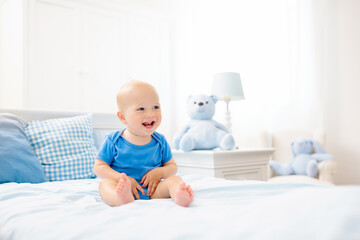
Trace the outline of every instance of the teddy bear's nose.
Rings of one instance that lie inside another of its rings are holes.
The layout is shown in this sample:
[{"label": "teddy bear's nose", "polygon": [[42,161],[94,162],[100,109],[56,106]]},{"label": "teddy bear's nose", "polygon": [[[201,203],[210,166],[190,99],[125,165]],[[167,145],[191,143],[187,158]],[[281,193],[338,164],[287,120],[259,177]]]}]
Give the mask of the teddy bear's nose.
[{"label": "teddy bear's nose", "polygon": [[201,106],[205,104],[203,102],[199,102],[198,105]]}]

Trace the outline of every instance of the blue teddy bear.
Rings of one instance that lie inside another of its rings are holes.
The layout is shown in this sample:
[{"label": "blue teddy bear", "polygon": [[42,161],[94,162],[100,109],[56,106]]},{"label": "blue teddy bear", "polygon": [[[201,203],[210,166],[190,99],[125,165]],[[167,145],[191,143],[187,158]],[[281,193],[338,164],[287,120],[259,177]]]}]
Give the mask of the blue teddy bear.
[{"label": "blue teddy bear", "polygon": [[331,160],[334,158],[329,154],[327,154],[325,150],[321,147],[320,143],[312,139],[298,138],[291,143],[292,152],[294,158],[290,162],[285,164],[281,164],[275,161],[271,160],[269,164],[272,169],[280,176],[293,174],[300,175],[307,175],[311,177],[317,177],[319,170],[317,163],[326,160]]},{"label": "blue teddy bear", "polygon": [[215,112],[215,105],[217,101],[217,97],[213,95],[211,96],[201,94],[196,95],[190,95],[187,100],[187,110],[191,120],[186,126],[175,135],[174,140],[174,145],[175,149],[180,149],[186,152],[194,150],[207,150],[219,147],[224,150],[231,150],[234,146],[234,139],[225,126],[212,119]]}]

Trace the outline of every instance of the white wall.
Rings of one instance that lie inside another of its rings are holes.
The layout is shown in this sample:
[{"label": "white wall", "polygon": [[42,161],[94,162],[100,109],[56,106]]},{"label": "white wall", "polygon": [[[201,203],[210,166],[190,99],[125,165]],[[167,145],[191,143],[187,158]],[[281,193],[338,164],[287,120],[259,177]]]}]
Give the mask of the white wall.
[{"label": "white wall", "polygon": [[331,8],[329,12],[331,16],[331,24],[330,29],[328,48],[327,47],[328,54],[324,56],[324,69],[326,72],[325,76],[327,80],[327,90],[325,98],[326,106],[324,121],[328,134],[328,147],[340,166],[335,180],[339,184],[360,184],[360,150],[359,146],[360,126],[360,112],[358,106],[360,102],[360,96],[359,92],[360,88],[360,1],[356,0],[339,0],[335,1],[331,1]]}]

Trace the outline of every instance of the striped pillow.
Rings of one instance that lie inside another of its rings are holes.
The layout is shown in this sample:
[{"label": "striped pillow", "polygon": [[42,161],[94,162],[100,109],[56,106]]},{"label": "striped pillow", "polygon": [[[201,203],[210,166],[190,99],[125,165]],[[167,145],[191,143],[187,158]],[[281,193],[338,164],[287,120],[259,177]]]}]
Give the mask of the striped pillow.
[{"label": "striped pillow", "polygon": [[30,121],[26,126],[25,131],[30,142],[32,149],[40,161],[46,175],[49,181],[56,181],[78,179],[92,178],[96,177],[93,171],[93,167],[97,152],[94,143],[92,124],[92,114],[83,115],[74,117],[53,119],[42,121]]}]

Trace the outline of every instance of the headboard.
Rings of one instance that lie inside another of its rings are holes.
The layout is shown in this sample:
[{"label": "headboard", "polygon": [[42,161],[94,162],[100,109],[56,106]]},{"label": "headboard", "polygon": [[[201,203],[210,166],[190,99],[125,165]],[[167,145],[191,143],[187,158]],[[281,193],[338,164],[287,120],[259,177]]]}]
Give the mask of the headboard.
[{"label": "headboard", "polygon": [[[113,113],[92,113],[93,115],[92,124],[93,122],[93,129],[95,145],[98,150],[101,146],[106,135],[110,132],[114,130],[118,130],[124,127],[124,126],[121,122],[117,117],[115,112]],[[15,115],[22,119],[25,122],[36,120],[43,120],[56,118],[60,118],[71,117],[79,115],[86,114],[86,112],[69,112],[49,111],[35,110],[13,109],[6,109],[2,108],[4,109],[0,109],[0,113],[10,113]]]},{"label": "headboard", "polygon": [[[13,109],[0,109],[0,113],[10,113],[16,115],[20,118],[26,122],[33,120],[44,120],[48,119],[57,118],[70,117],[79,115],[86,114],[86,112],[69,112],[49,111],[35,110]],[[94,130],[113,130],[118,129],[124,127],[120,121],[117,117],[115,112],[113,113],[93,113],[93,126]]]}]

